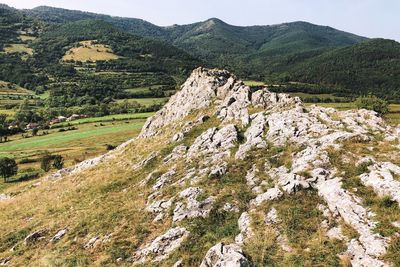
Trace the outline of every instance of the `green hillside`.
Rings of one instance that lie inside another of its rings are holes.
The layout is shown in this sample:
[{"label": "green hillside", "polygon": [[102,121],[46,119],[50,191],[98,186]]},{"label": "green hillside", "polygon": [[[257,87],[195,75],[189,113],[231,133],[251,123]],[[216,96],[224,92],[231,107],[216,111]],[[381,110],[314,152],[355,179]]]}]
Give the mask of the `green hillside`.
[{"label": "green hillside", "polygon": [[157,36],[161,37],[165,35],[165,33],[163,29],[146,21],[140,19],[130,18],[114,17],[106,15],[99,14],[74,10],[69,10],[60,8],[56,8],[47,6],[40,6],[33,9],[28,10],[24,10],[24,13],[31,17],[34,17],[43,21],[50,23],[62,23],[73,22],[83,20],[87,20],[91,19],[98,20],[102,20],[110,23],[125,31],[137,34],[142,36],[146,36],[150,37]]},{"label": "green hillside", "polygon": [[[163,72],[174,75],[187,71],[197,65],[225,68],[233,71],[241,78],[277,84],[284,84],[288,82],[300,82],[313,85],[290,86],[287,90],[297,92],[332,93],[349,96],[372,93],[382,96],[388,96],[392,101],[399,102],[398,91],[399,85],[397,68],[398,64],[398,43],[384,40],[372,40],[325,26],[320,26],[305,22],[295,22],[266,26],[252,26],[242,27],[230,25],[216,18],[187,25],[175,25],[168,27],[161,27],[139,19],[115,17],[92,13],[43,6],[30,10],[22,11],[28,19],[43,21],[51,25],[51,31],[44,34],[41,40],[43,53],[40,53],[40,42],[36,45],[37,51],[36,55],[37,61],[44,60],[43,66],[52,61],[59,60],[63,53],[72,47],[84,37],[88,39],[97,39],[110,46],[120,59],[96,64],[96,71],[111,71],[115,70]],[[56,44],[56,40],[65,39],[64,36],[69,36],[69,41]],[[128,32],[142,38],[129,36],[126,40]],[[139,94],[147,94],[148,90],[141,90]],[[143,87],[135,85],[131,88]]]}]

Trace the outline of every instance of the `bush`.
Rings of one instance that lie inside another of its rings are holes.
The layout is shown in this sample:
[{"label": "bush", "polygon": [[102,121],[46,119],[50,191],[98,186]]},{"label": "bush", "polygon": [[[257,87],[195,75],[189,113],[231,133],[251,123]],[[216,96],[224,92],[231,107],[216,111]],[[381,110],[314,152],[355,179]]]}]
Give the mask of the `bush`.
[{"label": "bush", "polygon": [[107,151],[112,150],[116,148],[116,146],[108,144],[106,144],[106,150],[109,150]]},{"label": "bush", "polygon": [[63,168],[64,166],[64,158],[60,155],[55,155],[53,158],[53,167],[59,170]]},{"label": "bush", "polygon": [[34,128],[33,130],[32,128],[32,136],[36,136],[38,133],[39,129],[38,128]]},{"label": "bush", "polygon": [[382,115],[386,114],[389,110],[387,101],[384,100],[377,97],[373,95],[369,95],[367,96],[361,96],[356,99],[355,104],[357,108],[361,108],[365,109],[372,110]]},{"label": "bush", "polygon": [[15,159],[8,158],[6,157],[2,157],[4,158],[0,158],[0,175],[4,178],[4,182],[7,182],[7,178],[8,178],[17,174],[18,170],[18,166],[15,160]]},{"label": "bush", "polygon": [[53,160],[53,156],[49,153],[45,153],[41,159],[41,168],[43,171],[48,172],[50,170],[52,161]]}]

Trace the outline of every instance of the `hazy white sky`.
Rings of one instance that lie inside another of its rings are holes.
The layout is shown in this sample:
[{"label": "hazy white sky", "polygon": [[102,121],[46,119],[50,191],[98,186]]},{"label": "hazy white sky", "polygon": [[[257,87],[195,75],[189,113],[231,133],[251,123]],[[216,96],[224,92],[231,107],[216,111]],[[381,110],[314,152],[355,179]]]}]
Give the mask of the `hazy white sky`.
[{"label": "hazy white sky", "polygon": [[301,20],[322,25],[328,25],[338,29],[369,37],[379,37],[400,40],[400,0],[265,0],[141,0],[20,0],[0,0],[1,2],[17,8],[31,8],[41,5],[45,5],[108,14],[118,16],[131,17],[144,19],[158,25],[185,24],[205,20],[212,17],[217,17],[228,23],[236,25],[266,25]]}]

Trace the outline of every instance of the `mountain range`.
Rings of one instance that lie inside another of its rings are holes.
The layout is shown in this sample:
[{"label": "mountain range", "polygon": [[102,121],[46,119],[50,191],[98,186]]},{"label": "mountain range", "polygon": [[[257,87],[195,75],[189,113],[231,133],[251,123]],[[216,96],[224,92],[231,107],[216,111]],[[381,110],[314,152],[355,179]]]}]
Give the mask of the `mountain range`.
[{"label": "mountain range", "polygon": [[[94,13],[41,6],[33,9],[20,10],[10,9],[24,17],[43,24],[44,36],[53,36],[56,40],[57,28],[90,20],[92,29],[97,28],[94,24],[99,23],[99,29],[109,25],[108,32],[113,31],[132,35],[152,43],[149,47],[159,50],[168,50],[168,55],[176,54],[175,59],[183,56],[185,64],[178,63],[172,68],[185,73],[197,66],[219,67],[234,71],[239,76],[246,79],[258,80],[274,83],[282,83],[292,81],[327,86],[332,93],[354,95],[373,93],[393,101],[399,101],[399,92],[400,84],[398,78],[400,59],[400,44],[394,41],[382,39],[371,39],[325,26],[320,26],[305,22],[295,22],[266,26],[250,26],[244,27],[230,25],[216,18],[187,25],[174,25],[167,27],[161,27],[140,19],[116,17]],[[158,60],[156,66],[164,69],[170,69],[171,65],[164,65],[165,60]],[[72,38],[75,43],[80,38]],[[74,35],[73,31],[64,34]],[[114,47],[123,45],[114,43]],[[65,51],[58,51],[54,52],[60,54]]]}]

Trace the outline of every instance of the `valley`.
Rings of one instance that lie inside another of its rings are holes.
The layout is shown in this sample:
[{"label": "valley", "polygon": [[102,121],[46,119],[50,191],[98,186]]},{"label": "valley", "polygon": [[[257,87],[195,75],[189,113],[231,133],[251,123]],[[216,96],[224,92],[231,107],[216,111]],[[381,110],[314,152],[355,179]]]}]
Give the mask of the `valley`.
[{"label": "valley", "polygon": [[400,42],[380,38],[369,38],[330,27],[299,21],[271,25],[235,26],[215,18],[183,25],[159,26],[144,20],[43,6],[30,9],[17,9],[0,3],[0,266],[198,266],[202,267],[291,266],[400,267]]}]

